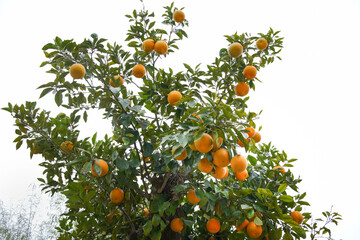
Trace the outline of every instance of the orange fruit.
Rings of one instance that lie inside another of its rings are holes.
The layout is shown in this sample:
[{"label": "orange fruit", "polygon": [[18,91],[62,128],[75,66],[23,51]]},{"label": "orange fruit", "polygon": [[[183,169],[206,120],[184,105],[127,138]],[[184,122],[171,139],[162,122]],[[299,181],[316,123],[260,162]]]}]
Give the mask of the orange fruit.
[{"label": "orange fruit", "polygon": [[212,150],[214,142],[212,137],[208,134],[207,133],[203,133],[201,137],[198,140],[194,141],[194,144],[197,150],[198,151],[202,153],[206,153]]},{"label": "orange fruit", "polygon": [[60,147],[61,147],[62,151],[67,153],[71,153],[73,148],[73,143],[70,141],[66,141],[62,143]]},{"label": "orange fruit", "polygon": [[219,149],[223,143],[223,138],[219,136],[218,136],[217,140],[215,140],[213,134],[210,134],[210,135],[213,139],[214,140],[214,144],[212,150],[215,151]]},{"label": "orange fruit", "polygon": [[168,50],[168,46],[166,42],[161,40],[159,41],[157,41],[154,46],[154,48],[155,52],[156,52],[161,55],[166,54],[167,50]]},{"label": "orange fruit", "polygon": [[153,39],[147,39],[145,40],[144,40],[142,44],[142,48],[145,52],[149,53],[153,51],[155,43]]},{"label": "orange fruit", "polygon": [[176,105],[177,102],[182,98],[182,94],[178,91],[174,91],[176,90],[172,91],[168,94],[168,101],[172,106]]},{"label": "orange fruit", "polygon": [[213,218],[209,219],[206,225],[207,230],[211,233],[215,234],[215,233],[219,232],[220,228],[220,223],[217,219]]},{"label": "orange fruit", "polygon": [[238,156],[234,156],[231,160],[231,168],[232,168],[234,172],[240,172],[245,170],[247,166],[247,162],[246,158],[242,155],[236,155]]},{"label": "orange fruit", "polygon": [[255,78],[257,73],[257,69],[254,66],[250,65],[248,67],[247,65],[244,69],[243,74],[246,79],[253,79]]},{"label": "orange fruit", "polygon": [[210,162],[207,158],[204,158],[200,160],[198,164],[198,169],[202,172],[207,173],[211,172],[213,168],[213,164],[211,163]]},{"label": "orange fruit", "polygon": [[267,40],[263,38],[261,38],[256,41],[256,46],[259,50],[263,50],[267,48],[268,44]]},{"label": "orange fruit", "polygon": [[175,232],[179,232],[182,231],[183,227],[183,221],[179,218],[174,218],[171,222],[170,226],[171,230]]},{"label": "orange fruit", "polygon": [[198,151],[197,150],[194,143],[190,144],[188,144],[190,148],[194,151]]},{"label": "orange fruit", "polygon": [[145,67],[141,64],[138,64],[134,66],[132,70],[133,77],[134,75],[137,78],[141,78],[145,76],[146,71]]},{"label": "orange fruit", "polygon": [[[91,168],[92,173],[95,177],[102,177],[106,175],[108,171],[108,165],[104,160],[100,159],[99,159],[95,161],[94,162],[93,166],[92,164],[92,170]],[[100,166],[101,170],[101,172],[100,176],[96,173],[94,166],[94,163],[95,164],[99,166]]]},{"label": "orange fruit", "polygon": [[245,96],[249,93],[249,89],[250,89],[249,85],[244,82],[241,82],[237,84],[235,88],[235,92],[237,96],[241,96],[241,97]]},{"label": "orange fruit", "polygon": [[148,217],[150,213],[148,209],[146,208],[143,210],[145,214],[145,217]]},{"label": "orange fruit", "polygon": [[148,156],[146,159],[145,157],[145,162],[151,161],[150,160],[150,158]]},{"label": "orange fruit", "polygon": [[240,43],[236,42],[235,42],[231,44],[229,48],[229,55],[234,58],[236,58],[240,57],[243,51],[243,47]]},{"label": "orange fruit", "polygon": [[194,189],[192,189],[188,191],[187,196],[187,200],[192,204],[196,204],[200,202],[200,199],[196,197]]},{"label": "orange fruit", "polygon": [[238,222],[237,220],[235,226],[237,230],[238,231],[245,228],[249,223],[249,222],[246,218],[240,225],[241,226],[238,226]]},{"label": "orange fruit", "polygon": [[[181,161],[187,158],[187,152],[185,148],[182,153],[178,156],[173,159]],[[176,150],[177,149],[175,149],[172,150],[172,154],[173,156]]]},{"label": "orange fruit", "polygon": [[261,134],[259,132],[255,132],[255,134],[253,138],[255,141],[257,143],[261,141]]},{"label": "orange fruit", "polygon": [[301,224],[303,220],[303,215],[298,211],[295,211],[291,212],[290,216],[291,216],[293,220],[299,224]]},{"label": "orange fruit", "polygon": [[244,171],[238,172],[235,173],[235,177],[240,181],[244,181],[248,176],[248,171],[245,169]]},{"label": "orange fruit", "polygon": [[221,148],[214,152],[212,152],[213,160],[213,164],[217,166],[218,167],[224,167],[228,166],[230,162],[230,158],[229,154],[227,150],[223,148]]},{"label": "orange fruit", "polygon": [[111,202],[116,203],[116,204],[122,202],[124,198],[124,193],[122,189],[117,188],[113,189],[110,193],[110,198]]},{"label": "orange fruit", "polygon": [[281,169],[279,171],[284,174],[285,173],[285,169],[281,166],[277,166],[272,169],[274,170]]},{"label": "orange fruit", "polygon": [[173,18],[175,21],[176,22],[180,23],[184,21],[185,17],[185,16],[184,12],[180,10],[176,10],[173,14]]},{"label": "orange fruit", "polygon": [[37,145],[36,148],[34,143],[33,143],[31,148],[31,152],[34,154],[38,154],[39,152],[39,148]]},{"label": "orange fruit", "polygon": [[[239,139],[238,140],[238,144],[240,147],[244,147],[244,143]],[[244,139],[248,142],[250,141],[250,138],[248,138]]]},{"label": "orange fruit", "polygon": [[211,174],[214,178],[219,179],[223,179],[225,177],[226,173],[226,168],[228,167],[214,167],[214,170],[211,171]]},{"label": "orange fruit", "polygon": [[[115,81],[116,80],[120,78],[120,85],[123,85],[124,83],[124,81],[122,77],[118,75],[117,75],[115,76],[114,77]],[[116,87],[115,84],[111,78],[110,80],[110,85],[115,88]]]},{"label": "orange fruit", "polygon": [[86,71],[84,66],[83,65],[79,63],[76,63],[71,66],[69,71],[71,76],[75,79],[81,79],[86,75]]},{"label": "orange fruit", "polygon": [[251,127],[246,127],[245,129],[246,131],[245,132],[248,136],[249,138],[253,138],[255,134],[255,129]]},{"label": "orange fruit", "polygon": [[250,222],[247,226],[247,234],[248,234],[250,238],[257,238],[261,236],[262,232],[262,227],[257,225],[253,222]]},{"label": "orange fruit", "polygon": [[224,176],[219,178],[220,179],[224,179],[228,176],[229,172],[229,171],[228,167],[223,167],[225,168],[225,172]]}]

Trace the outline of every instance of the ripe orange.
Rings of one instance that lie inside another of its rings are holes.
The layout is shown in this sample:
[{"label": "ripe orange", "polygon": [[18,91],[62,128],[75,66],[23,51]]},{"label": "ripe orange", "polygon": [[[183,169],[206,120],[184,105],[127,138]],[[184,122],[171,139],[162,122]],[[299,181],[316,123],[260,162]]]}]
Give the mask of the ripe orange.
[{"label": "ripe orange", "polygon": [[[185,148],[182,153],[178,156],[173,159],[181,161],[187,158],[187,152]],[[172,154],[173,156],[176,150],[177,149],[175,149],[172,150]]]},{"label": "ripe orange", "polygon": [[236,43],[232,43],[229,48],[229,53],[231,57],[236,58],[240,57],[243,51],[243,47],[240,43],[234,42]]},{"label": "ripe orange", "polygon": [[[275,170],[279,169],[281,170],[277,170],[284,174],[285,173],[285,169],[281,166],[277,166],[272,169]],[[277,171],[276,170],[276,172],[277,172]]]},{"label": "ripe orange", "polygon": [[229,154],[227,150],[223,148],[221,148],[214,152],[212,152],[213,160],[213,164],[217,166],[218,167],[224,167],[228,166],[230,162],[230,158]]},{"label": "ripe orange", "polygon": [[213,134],[211,134],[209,135],[213,138],[214,144],[212,150],[215,151],[219,149],[223,143],[223,138],[219,136],[218,136],[217,140],[215,140]]},{"label": "ripe orange", "polygon": [[235,173],[235,177],[240,181],[244,181],[248,176],[248,171],[245,169],[244,171],[238,172]]},{"label": "ripe orange", "polygon": [[117,188],[113,189],[110,193],[110,199],[112,202],[117,204],[118,203],[122,202],[124,198],[124,193],[122,189]]},{"label": "ripe orange", "polygon": [[255,78],[257,73],[257,69],[254,66],[250,65],[248,67],[247,65],[244,69],[243,74],[246,79],[253,79]]},{"label": "ripe orange", "polygon": [[69,71],[71,76],[75,79],[81,79],[86,75],[86,71],[84,66],[83,65],[79,63],[76,63],[71,66]]},{"label": "ripe orange", "polygon": [[[116,80],[120,78],[120,85],[123,85],[124,83],[124,81],[122,77],[118,75],[117,75],[115,76],[114,77],[115,81]],[[111,78],[110,80],[110,85],[115,88],[116,87],[115,84]]]},{"label": "ripe orange", "polygon": [[190,148],[194,151],[198,151],[197,150],[194,143],[190,144],[188,144]]},{"label": "ripe orange", "polygon": [[260,50],[263,50],[267,48],[268,44],[267,40],[263,38],[259,38],[261,39],[258,39],[256,43],[256,47]]},{"label": "ripe orange", "polygon": [[194,189],[192,189],[188,191],[187,196],[187,200],[192,204],[196,204],[200,202],[200,199],[196,197]]},{"label": "ripe orange", "polygon": [[134,66],[132,70],[133,77],[134,75],[137,78],[141,78],[145,76],[146,71],[145,67],[141,64],[138,64]]},{"label": "ripe orange", "polygon": [[255,134],[255,129],[251,127],[247,127],[245,128],[246,132],[245,133],[247,134],[249,138],[253,138]]},{"label": "ripe orange", "polygon": [[148,209],[146,208],[143,210],[145,214],[145,217],[148,217],[150,213]]},{"label": "ripe orange", "polygon": [[62,143],[60,147],[61,147],[62,151],[67,153],[71,153],[73,148],[73,143],[70,141],[66,141]]},{"label": "ripe orange", "polygon": [[174,218],[171,222],[170,226],[171,230],[175,232],[179,232],[182,231],[183,227],[183,221],[179,218]]},{"label": "ripe orange", "polygon": [[226,173],[226,168],[228,167],[214,167],[214,170],[211,171],[211,174],[214,178],[219,179],[223,179],[225,176],[227,172]]},{"label": "ripe orange", "polygon": [[237,220],[235,226],[237,230],[238,231],[245,228],[249,223],[249,222],[246,218],[240,225],[241,226],[238,226],[238,222]]},{"label": "ripe orange", "polygon": [[146,159],[145,157],[145,162],[151,161],[150,160],[150,158],[148,156]]},{"label": "ripe orange", "polygon": [[173,14],[173,18],[175,21],[176,22],[180,23],[184,21],[185,17],[185,15],[183,11],[179,10],[175,11]]},{"label": "ripe orange", "polygon": [[174,91],[176,90],[172,91],[168,94],[168,101],[172,106],[176,105],[177,102],[182,98],[182,94],[178,91]]},{"label": "ripe orange", "polygon": [[303,215],[298,211],[295,211],[291,212],[290,216],[292,217],[294,221],[300,224],[302,223],[303,219]]},{"label": "ripe orange", "polygon": [[255,132],[255,134],[253,138],[255,141],[257,143],[261,141],[261,134],[259,132]]},{"label": "ripe orange", "polygon": [[234,156],[231,160],[231,168],[232,168],[234,172],[240,172],[245,170],[247,166],[247,162],[246,158],[242,155],[236,155],[238,156]]},{"label": "ripe orange", "polygon": [[228,167],[224,167],[225,169],[225,175],[222,177],[218,179],[224,179],[228,176],[229,172],[229,171]]},{"label": "ripe orange", "polygon": [[[244,147],[244,143],[239,139],[238,140],[238,144],[240,147]],[[248,142],[250,141],[250,138],[248,138],[244,139]]]},{"label": "ripe orange", "polygon": [[207,133],[203,133],[201,137],[198,140],[194,141],[194,144],[197,150],[198,151],[202,153],[206,153],[212,150],[214,142],[212,137],[208,134]]},{"label": "ripe orange", "polygon": [[237,96],[242,96],[240,97],[246,96],[249,92],[249,85],[243,82],[241,82],[237,84],[235,88],[235,92]]},{"label": "ripe orange", "polygon": [[166,42],[161,40],[159,41],[157,41],[154,46],[154,48],[155,52],[156,52],[161,55],[166,54],[168,49],[168,46]]},{"label": "ripe orange", "polygon": [[155,43],[153,39],[147,39],[143,41],[142,48],[145,52],[149,53],[153,51]]},{"label": "ripe orange", "polygon": [[206,225],[207,230],[211,233],[215,234],[215,233],[219,232],[220,228],[220,223],[217,219],[213,218],[209,219]]},{"label": "ripe orange", "polygon": [[198,164],[198,169],[202,172],[207,173],[211,172],[213,168],[213,164],[209,162],[210,161],[206,158],[204,158],[200,160]]},{"label": "ripe orange", "polygon": [[[108,171],[108,165],[104,160],[100,159],[99,159],[95,161],[94,162],[93,166],[92,164],[92,170],[91,168],[92,173],[95,177],[102,177],[106,175]],[[94,163],[95,164],[99,166],[100,166],[101,170],[101,172],[100,176],[96,173],[94,166]]]},{"label": "ripe orange", "polygon": [[257,226],[254,222],[250,222],[247,226],[247,232],[250,238],[257,238],[261,236],[262,232],[262,228],[261,226]]}]

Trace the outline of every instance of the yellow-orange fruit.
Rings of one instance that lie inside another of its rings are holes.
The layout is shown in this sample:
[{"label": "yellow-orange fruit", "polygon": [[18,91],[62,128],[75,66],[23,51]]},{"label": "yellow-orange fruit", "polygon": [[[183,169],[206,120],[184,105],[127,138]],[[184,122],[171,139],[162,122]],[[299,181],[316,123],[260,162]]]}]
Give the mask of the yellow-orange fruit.
[{"label": "yellow-orange fruit", "polygon": [[194,151],[198,151],[197,150],[194,143],[190,144],[188,144],[190,148]]},{"label": "yellow-orange fruit", "polygon": [[246,132],[245,133],[247,134],[249,138],[253,138],[255,134],[255,129],[251,127],[247,127],[245,128]]},{"label": "yellow-orange fruit", "polygon": [[217,166],[218,167],[224,167],[228,166],[230,162],[230,158],[229,154],[227,150],[223,148],[221,148],[214,152],[212,152],[213,160],[213,164]]},{"label": "yellow-orange fruit", "polygon": [[293,211],[293,213],[292,211],[290,215],[293,219],[293,220],[299,224],[301,224],[303,220],[303,215],[298,211]]},{"label": "yellow-orange fruit", "polygon": [[[244,147],[244,143],[239,139],[238,140],[238,144],[240,147]],[[250,138],[248,138],[244,139],[248,142],[250,141]]]},{"label": "yellow-orange fruit", "polygon": [[184,12],[180,10],[176,10],[173,14],[173,18],[175,21],[176,22],[180,23],[184,21],[185,17],[185,16]]},{"label": "yellow-orange fruit", "polygon": [[145,217],[148,217],[150,213],[148,209],[146,208],[143,210],[145,214]]},{"label": "yellow-orange fruit", "polygon": [[214,167],[214,170],[211,171],[211,175],[215,178],[217,179],[221,179],[225,177],[224,176],[226,175],[226,168],[228,167]]},{"label": "yellow-orange fruit", "polygon": [[116,204],[122,202],[124,198],[124,193],[122,189],[116,188],[117,189],[113,189],[110,193],[110,198],[111,202],[116,203]]},{"label": "yellow-orange fruit", "polygon": [[245,169],[244,171],[238,172],[235,173],[235,177],[240,181],[244,181],[248,176],[248,171]]},{"label": "yellow-orange fruit", "polygon": [[[92,174],[96,177],[102,177],[106,175],[108,171],[108,165],[104,160],[100,159],[99,158],[97,162],[96,160],[92,166],[92,170],[91,168]],[[94,167],[94,164],[98,165],[99,167],[100,165],[101,171],[100,175],[97,174]]]},{"label": "yellow-orange fruit", "polygon": [[175,232],[179,232],[182,231],[183,227],[183,221],[179,218],[174,218],[171,222],[170,226],[171,230]]},{"label": "yellow-orange fruit", "polygon": [[[178,156],[173,159],[181,161],[185,159],[186,159],[187,155],[187,152],[185,148],[182,153]],[[174,154],[176,150],[177,149],[173,149],[172,151],[172,155],[174,155]]]},{"label": "yellow-orange fruit", "polygon": [[231,160],[231,168],[232,168],[234,172],[240,172],[245,170],[247,166],[247,162],[246,158],[242,155],[236,155],[238,156],[234,156]]},{"label": "yellow-orange fruit", "polygon": [[214,142],[212,137],[208,134],[207,133],[203,133],[201,137],[198,140],[194,141],[195,146],[197,150],[198,151],[202,153],[206,153],[212,150]]},{"label": "yellow-orange fruit", "polygon": [[153,39],[147,39],[145,40],[144,40],[142,44],[142,48],[145,52],[149,53],[153,51],[154,49],[154,47],[155,43]]},{"label": "yellow-orange fruit", "polygon": [[213,164],[211,163],[210,162],[207,158],[204,158],[200,160],[198,164],[198,169],[202,172],[207,173],[211,172],[213,168]]},{"label": "yellow-orange fruit", "polygon": [[146,72],[146,68],[141,64],[138,64],[134,66],[132,70],[133,77],[134,75],[137,78],[141,78],[145,76]]},{"label": "yellow-orange fruit", "polygon": [[285,169],[281,166],[277,166],[272,169],[275,170],[280,169],[280,172],[284,174],[285,173]]},{"label": "yellow-orange fruit", "polygon": [[86,71],[84,66],[83,65],[79,63],[76,63],[71,66],[69,71],[71,76],[75,79],[81,79],[86,75]]},{"label": "yellow-orange fruit", "polygon": [[265,38],[262,38],[258,39],[256,43],[256,47],[260,50],[263,50],[267,48],[268,44],[267,40]]},{"label": "yellow-orange fruit", "polygon": [[253,222],[250,222],[247,226],[247,232],[250,238],[257,238],[261,236],[262,232],[262,227],[257,225]]},{"label": "yellow-orange fruit", "polygon": [[242,97],[247,95],[249,93],[249,89],[250,89],[249,85],[244,82],[241,82],[237,84],[235,88],[235,92],[237,96],[242,96]]},{"label": "yellow-orange fruit", "polygon": [[[115,76],[114,77],[115,81],[116,80],[120,78],[120,85],[123,85],[124,83],[124,81],[122,77],[118,75],[117,75]],[[115,88],[116,87],[114,82],[111,78],[110,80],[110,85]]]},{"label": "yellow-orange fruit", "polygon": [[200,199],[196,197],[194,189],[192,189],[188,191],[187,196],[187,200],[192,204],[196,204],[200,202]]},{"label": "yellow-orange fruit", "polygon": [[238,225],[238,221],[237,220],[235,226],[237,230],[238,231],[245,228],[249,223],[249,222],[246,218],[242,223],[242,225],[241,223],[239,227]]},{"label": "yellow-orange fruit", "polygon": [[234,42],[236,43],[232,43],[229,48],[229,55],[234,58],[236,58],[240,57],[243,51],[243,47],[240,43]]},{"label": "yellow-orange fruit", "polygon": [[60,147],[61,147],[62,151],[67,153],[71,153],[73,148],[73,143],[70,141],[66,141],[62,143]]},{"label": "yellow-orange fruit", "polygon": [[243,74],[246,79],[253,79],[255,78],[257,73],[257,69],[254,66],[250,65],[248,67],[247,65],[244,69]]},{"label": "yellow-orange fruit", "polygon": [[219,232],[220,228],[220,223],[217,219],[213,218],[212,218],[210,219],[209,219],[206,225],[206,229],[207,227],[208,232],[215,234],[215,233]]},{"label": "yellow-orange fruit", "polygon": [[175,91],[171,91],[168,95],[168,100],[169,104],[173,106],[176,105],[177,102],[182,98],[182,94],[178,91],[174,90]]},{"label": "yellow-orange fruit", "polygon": [[224,178],[228,177],[229,171],[228,167],[223,167],[225,168],[225,172],[224,176],[219,178],[220,179],[226,179]]},{"label": "yellow-orange fruit", "polygon": [[255,132],[255,134],[253,138],[255,141],[257,143],[261,141],[261,134],[259,132]]},{"label": "yellow-orange fruit", "polygon": [[213,134],[211,134],[209,135],[213,138],[214,144],[212,150],[215,151],[219,149],[223,143],[223,138],[219,136],[218,136],[217,140],[215,139]]},{"label": "yellow-orange fruit", "polygon": [[157,41],[154,46],[154,48],[155,52],[156,52],[161,55],[166,54],[168,49],[168,46],[166,42],[161,40],[159,41]]}]

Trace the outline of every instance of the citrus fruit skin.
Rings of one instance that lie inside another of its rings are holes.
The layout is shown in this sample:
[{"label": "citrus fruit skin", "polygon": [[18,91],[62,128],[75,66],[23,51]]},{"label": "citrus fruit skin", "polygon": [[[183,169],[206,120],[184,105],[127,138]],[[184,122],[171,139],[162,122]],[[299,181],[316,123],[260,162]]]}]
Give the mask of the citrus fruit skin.
[{"label": "citrus fruit skin", "polygon": [[245,170],[247,166],[247,162],[246,158],[242,155],[236,155],[238,156],[234,156],[231,160],[231,168],[232,168],[234,172],[240,172]]},{"label": "citrus fruit skin", "polygon": [[175,232],[179,232],[182,231],[183,227],[183,221],[179,218],[174,218],[171,222],[170,226],[171,230]]},{"label": "citrus fruit skin", "polygon": [[261,38],[256,41],[256,46],[259,50],[263,50],[267,48],[268,44],[268,42],[265,38]]},{"label": "citrus fruit skin", "polygon": [[[124,83],[124,81],[122,77],[118,75],[117,75],[115,76],[114,77],[115,81],[116,80],[120,78],[120,85],[123,85]],[[115,88],[116,87],[115,84],[111,78],[110,80],[110,85]]]},{"label": "citrus fruit skin", "polygon": [[261,236],[262,232],[262,228],[261,226],[257,226],[254,222],[250,222],[247,226],[247,232],[250,238],[255,238],[255,239]]},{"label": "citrus fruit skin", "polygon": [[200,160],[198,164],[198,168],[201,172],[206,173],[207,173],[211,172],[213,168],[213,164],[211,163],[210,162],[207,158],[204,158]]},{"label": "citrus fruit skin", "polygon": [[217,179],[221,179],[225,178],[225,177],[227,173],[226,168],[228,167],[216,167],[215,165],[214,170],[211,171],[211,175],[215,178]]},{"label": "citrus fruit skin", "polygon": [[71,76],[75,79],[81,79],[86,75],[86,71],[84,66],[83,65],[79,63],[76,63],[71,66],[69,71]]},{"label": "citrus fruit skin", "polygon": [[215,234],[215,233],[219,232],[220,228],[220,223],[217,219],[213,218],[212,218],[210,219],[209,219],[206,225],[206,229],[207,227],[208,232]]},{"label": "citrus fruit skin", "polygon": [[137,78],[141,78],[145,76],[146,72],[146,68],[141,64],[138,64],[134,66],[132,70],[133,77],[134,75]]},{"label": "citrus fruit skin", "polygon": [[196,204],[200,202],[200,199],[196,197],[194,189],[190,189],[187,194],[187,200],[192,204]]},{"label": "citrus fruit skin", "polygon": [[284,174],[285,173],[285,169],[281,166],[277,166],[272,169],[275,170],[280,169],[280,172]]},{"label": "citrus fruit skin", "polygon": [[246,132],[244,133],[248,134],[249,139],[250,138],[253,138],[255,134],[255,132],[254,128],[250,127],[247,127],[245,128]]},{"label": "citrus fruit skin", "polygon": [[175,91],[171,91],[168,95],[168,101],[170,105],[175,106],[178,101],[182,98],[182,94],[178,91],[174,90]]},{"label": "citrus fruit skin", "polygon": [[299,224],[301,224],[303,220],[303,215],[298,211],[293,211],[293,213],[292,211],[290,215],[293,219],[293,220]]},{"label": "citrus fruit skin", "polygon": [[261,134],[258,132],[256,132],[253,138],[255,141],[255,143],[257,143],[261,141]]},{"label": "citrus fruit skin", "polygon": [[250,80],[255,78],[257,74],[257,70],[254,66],[250,65],[248,67],[247,65],[244,69],[243,74],[245,78]]},{"label": "citrus fruit skin", "polygon": [[62,143],[60,147],[61,147],[62,151],[66,153],[71,153],[73,148],[73,143],[70,141],[66,141]]},{"label": "citrus fruit skin", "polygon": [[237,220],[235,226],[237,230],[238,231],[245,228],[249,223],[250,222],[246,219],[243,221],[244,222],[239,225],[241,226],[238,226],[238,222]]},{"label": "citrus fruit skin", "polygon": [[243,47],[240,43],[234,42],[236,43],[232,43],[229,48],[229,55],[234,58],[236,58],[240,57],[243,51]]},{"label": "citrus fruit skin", "polygon": [[117,188],[113,189],[110,193],[110,198],[111,202],[115,203],[116,204],[122,202],[124,198],[124,193],[122,189]]},{"label": "citrus fruit skin", "polygon": [[221,148],[214,152],[212,152],[213,160],[213,164],[217,166],[218,167],[225,167],[229,165],[230,163],[230,157],[228,152],[225,148]]},{"label": "citrus fruit skin", "polygon": [[241,82],[237,84],[235,88],[235,92],[237,96],[241,96],[242,97],[246,96],[249,92],[250,88],[249,85],[243,82]]},{"label": "citrus fruit skin", "polygon": [[[178,156],[173,159],[181,161],[187,158],[187,152],[185,148],[182,153]],[[172,155],[174,155],[174,154],[176,150],[177,149],[173,149],[172,151]]]},{"label": "citrus fruit skin", "polygon": [[154,48],[155,52],[159,54],[160,55],[166,54],[168,49],[168,46],[166,42],[161,40],[159,41],[157,41],[154,46]]},{"label": "citrus fruit skin", "polygon": [[106,175],[108,171],[108,165],[104,160],[100,159],[97,162],[96,160],[94,164],[99,165],[101,168],[101,173],[102,174],[98,175],[95,170],[94,165],[93,165],[91,170],[92,174],[96,177],[102,177]]},{"label": "citrus fruit skin", "polygon": [[214,142],[212,137],[208,134],[207,133],[203,133],[201,137],[198,140],[194,141],[194,144],[197,150],[198,151],[202,153],[206,153],[212,150]]},{"label": "citrus fruit skin", "polygon": [[243,181],[247,179],[248,177],[248,171],[245,169],[244,171],[238,172],[235,173],[235,177],[240,181]]},{"label": "citrus fruit skin", "polygon": [[147,39],[143,41],[142,48],[145,52],[150,53],[154,50],[154,47],[155,43],[153,39]]},{"label": "citrus fruit skin", "polygon": [[173,14],[173,18],[175,22],[180,23],[184,21],[185,20],[185,16],[184,12],[180,10],[176,10]]}]

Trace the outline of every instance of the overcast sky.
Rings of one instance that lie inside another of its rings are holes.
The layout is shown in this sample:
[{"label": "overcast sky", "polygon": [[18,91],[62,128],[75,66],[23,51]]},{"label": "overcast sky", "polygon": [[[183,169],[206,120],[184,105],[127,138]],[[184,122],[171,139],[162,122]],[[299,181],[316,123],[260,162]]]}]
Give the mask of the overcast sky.
[{"label": "overcast sky", "polygon": [[[180,70],[182,61],[194,65],[201,62],[203,67],[212,62],[218,54],[219,49],[228,46],[223,35],[247,32],[255,35],[259,32],[266,33],[271,26],[274,30],[280,30],[284,40],[284,48],[281,54],[283,61],[276,61],[259,72],[258,76],[264,83],[256,85],[256,92],[250,91],[251,102],[247,105],[251,111],[264,111],[256,124],[264,126],[261,132],[263,142],[272,141],[277,148],[286,151],[289,157],[299,159],[292,170],[296,176],[300,175],[303,181],[300,185],[300,191],[308,193],[306,199],[312,206],[306,209],[319,217],[321,211],[329,210],[332,204],[334,210],[340,212],[344,219],[337,227],[332,227],[336,239],[356,239],[360,225],[358,199],[360,157],[358,153],[360,128],[359,97],[360,79],[358,72],[360,51],[359,45],[360,33],[360,0],[346,0],[258,1],[222,0],[175,1],[176,6],[185,6],[184,12],[191,25],[187,30],[189,38],[178,44],[181,50],[165,59],[167,66]],[[40,93],[36,87],[53,79],[38,66],[45,60],[41,47],[58,36],[64,39],[72,38],[79,42],[94,32],[103,37],[124,45],[128,21],[123,15],[141,7],[140,1],[98,1],[0,0],[0,78],[2,83],[0,98],[0,107],[6,106],[7,102],[22,103],[27,100],[37,100]],[[42,170],[38,165],[41,160],[38,156],[29,160],[29,150],[24,148],[15,152],[13,120],[7,112],[0,111],[1,124],[0,199],[7,204],[26,198],[28,185],[37,181],[36,178],[41,177]],[[160,17],[163,6],[172,1],[156,1],[145,0],[146,7]],[[59,112],[51,102],[54,98],[50,95],[40,101],[39,106],[55,113]],[[110,123],[105,123],[104,127],[96,128],[100,135],[110,131]],[[90,119],[89,123],[81,128],[96,127],[99,119]],[[90,136],[93,132],[85,132],[82,136]]]}]

